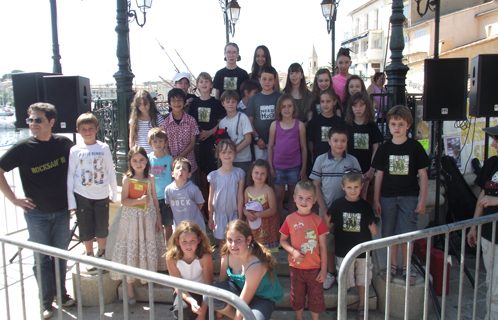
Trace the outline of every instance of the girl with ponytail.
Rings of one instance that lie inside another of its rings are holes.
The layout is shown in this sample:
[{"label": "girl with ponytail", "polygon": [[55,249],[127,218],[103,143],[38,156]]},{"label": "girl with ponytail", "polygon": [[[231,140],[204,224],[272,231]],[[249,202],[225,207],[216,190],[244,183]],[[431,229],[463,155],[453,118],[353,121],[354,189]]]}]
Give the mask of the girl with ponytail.
[{"label": "girl with ponytail", "polygon": [[[233,220],[226,226],[225,237],[226,241],[221,251],[221,262],[219,282],[213,285],[219,288],[227,290],[236,294],[249,305],[257,320],[270,320],[273,311],[275,307],[275,303],[282,301],[283,297],[283,291],[276,274],[274,268],[276,262],[270,251],[266,247],[255,241],[250,227],[246,222],[239,220]],[[242,320],[242,315],[235,308],[222,301],[214,299],[214,309],[218,312],[218,316],[225,315],[233,319]],[[246,278],[251,279],[251,281],[246,281]],[[207,296],[205,300],[207,303]]]}]

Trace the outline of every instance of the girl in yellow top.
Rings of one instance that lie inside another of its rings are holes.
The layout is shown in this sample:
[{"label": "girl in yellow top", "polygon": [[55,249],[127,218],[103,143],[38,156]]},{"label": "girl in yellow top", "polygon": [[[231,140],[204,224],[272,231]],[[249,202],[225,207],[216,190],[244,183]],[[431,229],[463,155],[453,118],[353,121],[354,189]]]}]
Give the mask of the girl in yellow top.
[{"label": "girl in yellow top", "polygon": [[248,172],[247,181],[248,186],[245,190],[244,195],[244,203],[255,202],[260,202],[264,210],[260,211],[249,210],[244,207],[243,211],[252,230],[254,236],[254,240],[264,245],[273,252],[277,252],[280,238],[279,232],[280,218],[277,212],[277,206],[275,192],[270,186],[270,168],[268,162],[262,159],[259,159],[253,163]]}]

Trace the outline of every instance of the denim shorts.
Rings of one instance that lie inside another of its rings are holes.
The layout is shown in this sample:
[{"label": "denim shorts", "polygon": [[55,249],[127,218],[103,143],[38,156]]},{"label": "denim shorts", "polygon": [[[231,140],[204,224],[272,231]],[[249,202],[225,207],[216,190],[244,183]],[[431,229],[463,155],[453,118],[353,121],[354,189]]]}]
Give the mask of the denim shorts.
[{"label": "denim shorts", "polygon": [[[256,320],[267,320],[271,319],[272,312],[275,308],[275,302],[254,295],[248,307],[252,310]],[[240,296],[242,290],[233,282],[229,280],[224,281],[213,284],[213,286],[222,289],[226,290]],[[227,305],[227,303],[221,300],[213,299],[213,310],[223,310]],[[207,296],[204,296],[204,302],[209,306],[209,301]]]},{"label": "denim shorts", "polygon": [[301,166],[296,167],[287,169],[275,169],[276,177],[276,181],[273,183],[276,185],[295,185],[298,183],[299,179],[299,174],[301,169]]},{"label": "denim shorts", "polygon": [[418,196],[400,196],[398,197],[381,197],[382,219],[382,236],[386,237],[400,234],[418,230],[417,221],[418,223],[418,214],[414,212],[418,203]]}]

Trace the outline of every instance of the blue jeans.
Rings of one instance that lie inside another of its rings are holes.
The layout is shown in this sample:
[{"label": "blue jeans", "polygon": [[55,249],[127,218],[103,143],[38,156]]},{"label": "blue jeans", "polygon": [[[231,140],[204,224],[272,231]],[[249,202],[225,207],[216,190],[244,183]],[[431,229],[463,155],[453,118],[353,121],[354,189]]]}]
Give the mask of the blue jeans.
[{"label": "blue jeans", "polygon": [[[255,316],[256,320],[270,320],[273,311],[275,307],[275,302],[255,296],[254,295],[249,305],[249,306]],[[226,290],[240,296],[242,290],[233,282],[229,280],[224,281],[213,284],[215,287]],[[221,300],[213,299],[213,308],[215,311],[219,310],[223,310],[227,305],[227,303]],[[207,305],[208,303],[208,297],[204,296],[204,300]]]},{"label": "blue jeans", "polygon": [[[70,214],[69,210],[65,209],[54,213],[45,213],[40,211],[36,209],[27,209],[28,212],[24,214],[29,234],[29,241],[66,250],[68,246],[70,238],[70,231],[69,226]],[[53,300],[56,295],[56,280],[54,258],[40,253],[41,279],[42,288],[39,288],[42,292],[44,306],[51,305]],[[61,296],[68,294],[65,287],[67,260],[59,259],[61,286]],[[35,253],[35,259],[33,269],[35,276],[37,275],[36,270],[37,262]]]},{"label": "blue jeans", "polygon": [[418,203],[418,196],[400,196],[398,197],[381,197],[382,219],[382,237],[386,237],[400,234],[418,230],[417,221],[418,223],[418,214],[414,212]]}]

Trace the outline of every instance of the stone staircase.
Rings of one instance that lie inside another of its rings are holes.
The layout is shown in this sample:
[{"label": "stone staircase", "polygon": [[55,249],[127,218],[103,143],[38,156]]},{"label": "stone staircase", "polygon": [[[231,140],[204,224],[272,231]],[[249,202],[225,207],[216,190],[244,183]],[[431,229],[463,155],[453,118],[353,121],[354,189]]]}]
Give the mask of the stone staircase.
[{"label": "stone staircase", "polygon": [[[275,269],[284,292],[284,297],[283,301],[277,304],[277,309],[290,309],[289,295],[290,291],[290,271],[287,259],[287,252],[281,248],[278,253],[274,253],[277,263]],[[160,285],[154,285],[154,298],[155,302],[166,303],[173,303],[173,289],[168,287],[164,287]],[[336,309],[338,301],[338,288],[336,283],[328,290],[324,291],[325,302],[327,309]],[[137,281],[134,285],[136,300],[145,302],[149,300],[148,285],[142,285]],[[355,287],[349,290],[347,298],[348,308],[356,310],[358,307],[359,296],[357,288]],[[216,248],[213,254],[213,268],[215,275],[216,282],[220,267],[219,248]],[[369,307],[370,310],[375,310],[377,307],[377,296],[374,288],[370,285],[369,294],[370,292]],[[120,283],[118,290],[118,298],[122,301],[122,288]],[[219,242],[209,234],[213,244]]]},{"label": "stone staircase", "polygon": [[[287,252],[281,248],[278,253],[274,253],[277,263],[275,269],[284,292],[284,297],[283,301],[277,304],[277,309],[286,310],[290,309],[289,295],[290,291],[290,271],[287,259]],[[85,274],[82,270],[82,301],[84,306],[94,306],[98,305],[98,282],[97,275],[93,275]],[[110,303],[117,299],[122,300],[122,284],[118,281],[114,281],[109,278],[109,274],[105,272],[104,279],[106,286],[110,289],[105,291],[105,304]],[[154,285],[154,301],[160,303],[167,303],[171,304],[173,301],[173,289],[159,285]],[[120,217],[120,211],[118,206],[115,211],[109,231],[109,235],[107,240],[108,254],[112,257],[112,251],[108,248],[113,248],[116,238]],[[335,283],[331,289],[324,291],[325,302],[327,309],[336,309],[338,304],[337,283]],[[145,302],[149,302],[148,285],[142,285],[137,281],[134,285],[136,300]],[[357,287],[353,287],[348,291],[347,300],[348,308],[355,310],[358,308],[359,295]],[[371,284],[369,291],[369,309],[373,310],[377,309],[378,299],[376,291]],[[214,281],[216,281],[219,274],[220,265],[219,250],[217,246],[213,254],[213,268],[215,275]],[[212,244],[218,246],[218,241],[212,235],[212,231],[208,230],[207,234]],[[75,282],[76,274],[73,274],[73,282]]]}]

